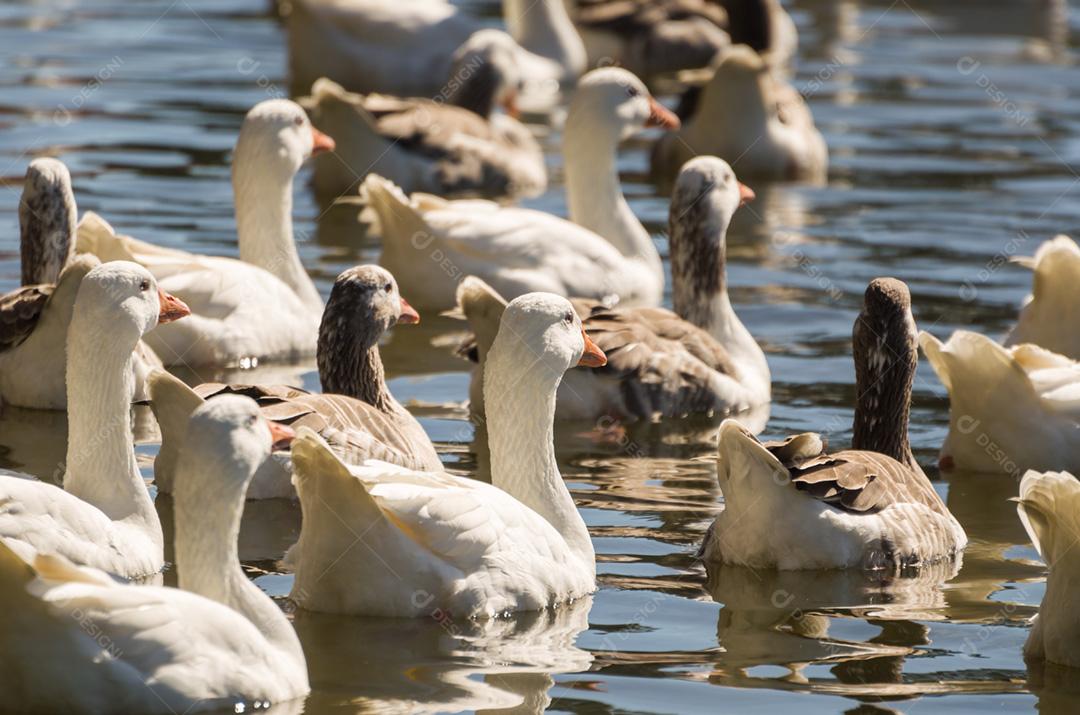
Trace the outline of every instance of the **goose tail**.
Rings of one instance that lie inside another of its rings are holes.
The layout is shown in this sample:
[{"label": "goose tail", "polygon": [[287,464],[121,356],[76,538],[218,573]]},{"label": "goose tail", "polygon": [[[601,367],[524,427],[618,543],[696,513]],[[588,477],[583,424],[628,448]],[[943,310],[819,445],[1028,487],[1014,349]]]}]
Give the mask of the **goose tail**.
[{"label": "goose tail", "polygon": [[503,297],[483,280],[474,276],[467,276],[459,283],[456,293],[456,308],[446,312],[446,315],[467,321],[473,333],[461,342],[457,349],[457,354],[473,362],[482,364],[498,332],[500,322],[507,303]]},{"label": "goose tail", "polygon": [[1080,482],[1068,472],[1037,472],[1029,469],[1021,480],[1017,509],[1020,519],[1032,542],[1048,565],[1052,567],[1069,553],[1080,539]]},{"label": "goose tail", "polygon": [[375,229],[382,238],[384,245],[384,251],[397,243],[419,240],[428,241],[427,237],[431,232],[418,203],[405,194],[403,190],[391,181],[377,174],[371,173],[366,176],[360,188],[360,197],[375,218]]},{"label": "goose tail", "polygon": [[191,415],[197,407],[203,403],[203,399],[193,390],[179,379],[162,369],[154,369],[147,378],[147,386],[151,408],[159,425],[162,437],[162,444],[155,461],[155,484],[160,493],[172,493],[176,465],[185,444],[187,428]]}]

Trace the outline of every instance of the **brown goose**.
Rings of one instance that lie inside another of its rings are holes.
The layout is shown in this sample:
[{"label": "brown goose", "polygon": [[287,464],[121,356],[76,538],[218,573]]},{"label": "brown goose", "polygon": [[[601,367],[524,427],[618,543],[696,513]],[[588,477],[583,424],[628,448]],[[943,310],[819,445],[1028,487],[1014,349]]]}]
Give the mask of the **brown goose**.
[{"label": "brown goose", "polygon": [[[0,403],[29,408],[60,410],[66,409],[65,346],[76,294],[84,276],[101,263],[93,257],[74,258],[77,212],[69,171],[61,161],[50,158],[37,158],[27,168],[19,209],[21,271],[22,287],[0,297]],[[132,366],[136,382],[136,397],[141,398],[144,391],[144,378],[150,369],[162,363],[140,340]]]},{"label": "brown goose", "polygon": [[[315,186],[322,193],[339,196],[354,188],[367,172],[379,173],[409,192],[425,192],[447,197],[479,196],[491,198],[518,198],[539,195],[546,187],[546,169],[542,150],[528,128],[517,119],[516,97],[521,80],[512,40],[502,32],[484,29],[472,36],[455,55],[453,80],[435,99],[352,93],[325,77],[312,84],[310,96],[299,100],[318,128],[336,138],[336,153],[315,158]],[[496,112],[501,105],[508,114]]]},{"label": "brown goose", "polygon": [[[700,157],[688,163],[679,176],[670,207],[670,241],[675,312],[660,308],[610,308],[596,301],[577,299],[573,303],[590,338],[609,356],[605,367],[571,371],[564,379],[558,395],[557,414],[561,419],[594,419],[604,416],[622,420],[651,420],[695,414],[739,412],[770,401],[770,374],[763,352],[733,310],[726,291],[725,242],[727,227],[736,209],[753,198],[753,192],[737,180],[728,163],[714,157]],[[484,346],[491,345],[505,301],[480,280],[470,277],[458,288],[459,309],[476,333],[476,343],[463,345],[463,353],[483,364]],[[481,380],[472,380],[471,401],[474,410],[482,409]]]},{"label": "brown goose", "polygon": [[851,450],[829,453],[820,434],[804,433],[779,442],[760,443],[734,420],[726,420],[720,428],[718,474],[725,507],[708,532],[700,553],[706,561],[785,570],[856,567],[895,570],[958,557],[968,539],[913,457],[907,437],[912,384],[917,366],[916,330],[906,284],[892,278],[880,278],[870,282],[853,333],[853,353],[856,370],[856,403]]},{"label": "brown goose", "polygon": [[[345,270],[335,282],[320,325],[317,355],[320,378],[325,394],[316,394],[291,386],[228,385],[208,382],[193,389],[162,370],[150,377],[151,405],[161,426],[162,446],[155,463],[155,482],[161,492],[171,493],[175,464],[185,444],[186,418],[205,400],[220,394],[240,394],[256,400],[267,419],[296,428],[306,426],[317,432],[350,464],[373,458],[416,470],[441,470],[441,463],[429,438],[414,417],[391,395],[386,384],[377,342],[396,323],[418,323],[419,316],[400,295],[392,274],[377,266],[367,265]],[[275,453],[259,470],[248,491],[247,499],[295,498],[288,455]]]}]

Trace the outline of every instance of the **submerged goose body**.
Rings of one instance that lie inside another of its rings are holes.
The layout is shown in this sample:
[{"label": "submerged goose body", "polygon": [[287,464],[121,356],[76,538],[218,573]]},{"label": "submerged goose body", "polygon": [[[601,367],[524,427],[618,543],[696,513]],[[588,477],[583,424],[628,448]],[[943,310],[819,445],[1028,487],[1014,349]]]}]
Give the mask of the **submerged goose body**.
[{"label": "submerged goose body", "polygon": [[[61,410],[66,407],[65,346],[75,298],[81,279],[99,263],[91,258],[74,258],[77,213],[68,170],[61,161],[43,158],[32,161],[27,170],[19,209],[22,287],[0,297],[0,403],[27,408]],[[152,351],[140,340],[132,364],[136,399],[144,397],[145,377],[152,368],[161,364]]]},{"label": "submerged goose body", "polygon": [[1080,246],[1068,236],[1060,235],[1041,245],[1033,257],[1017,260],[1023,265],[1032,269],[1034,275],[1032,292],[1022,309],[1017,324],[1004,342],[1007,346],[1031,343],[1074,360],[1080,360]]},{"label": "submerged goose body", "polygon": [[[61,556],[41,554],[23,558],[0,542],[0,606],[20,616],[0,622],[0,681],[7,705],[21,712],[110,713],[172,713],[224,709],[240,711],[251,705],[279,704],[309,693],[304,655],[291,625],[279,608],[244,575],[236,555],[244,485],[270,449],[271,432],[257,416],[255,405],[234,397],[203,406],[192,419],[193,449],[186,455],[176,500],[178,588],[120,584],[99,570],[76,566]],[[213,486],[218,498],[207,502],[204,489]]]},{"label": "submerged goose body", "polygon": [[233,178],[240,259],[202,255],[157,246],[119,234],[99,216],[88,212],[79,224],[78,251],[94,254],[103,260],[128,260],[144,266],[153,273],[163,288],[183,299],[193,311],[189,320],[154,331],[146,340],[166,365],[231,365],[246,361],[288,360],[314,354],[322,300],[299,259],[293,235],[291,214],[293,176],[311,153],[334,148],[332,140],[313,128],[301,107],[287,100],[267,100],[250,110],[241,130],[233,160]]},{"label": "submerged goose body", "polygon": [[[528,128],[513,117],[493,111],[496,97],[480,97],[468,107],[426,99],[405,99],[384,95],[363,95],[346,92],[340,85],[322,78],[311,87],[311,96],[300,100],[317,127],[336,138],[336,153],[316,158],[314,167],[315,185],[320,193],[338,195],[351,191],[369,171],[384,176],[408,192],[422,191],[448,197],[479,196],[490,198],[518,198],[536,196],[546,189],[547,178],[543,152]],[[482,80],[480,73],[468,75],[462,86]],[[492,87],[489,91],[492,95],[500,88]]]},{"label": "submerged goose body", "polygon": [[1024,659],[1049,662],[1073,668],[1080,668],[1080,632],[1075,615],[1075,581],[1080,565],[1080,555],[1075,547],[1080,528],[1080,481],[1068,472],[1044,472],[1028,471],[1021,480],[1017,509],[1021,521],[1035,547],[1049,568],[1044,595],[1023,650]]},{"label": "submerged goose body", "polygon": [[[472,37],[487,28],[480,19],[471,17],[444,0],[423,0],[404,3],[385,0],[302,0],[292,4],[288,25],[291,82],[296,94],[306,91],[318,77],[328,77],[351,91],[413,97],[437,97],[456,79],[452,74],[454,54]],[[585,51],[561,0],[503,0],[504,12],[525,86],[525,93],[547,104],[586,70]]]},{"label": "submerged goose body", "polygon": [[714,70],[712,76],[700,90],[693,90],[695,98],[679,132],[661,138],[654,147],[652,157],[652,173],[661,178],[674,176],[683,163],[695,154],[713,154],[733,163],[742,176],[784,180],[823,180],[827,172],[828,151],[823,137],[816,127],[806,102],[796,90],[773,73],[764,60],[748,47],[736,47],[726,54]]},{"label": "submerged goose body", "polygon": [[655,101],[637,78],[622,69],[608,68],[591,72],[582,80],[570,108],[564,142],[570,221],[536,210],[500,206],[486,201],[449,201],[421,194],[408,197],[383,178],[370,174],[363,187],[368,201],[378,218],[383,250],[380,261],[398,277],[403,291],[421,307],[448,309],[455,305],[457,283],[465,274],[479,277],[508,299],[533,291],[599,299],[615,297],[631,304],[657,305],[662,297],[663,268],[651,236],[634,215],[622,193],[615,163],[618,142],[645,126],[678,126],[674,116]]},{"label": "submerged goose body", "polygon": [[852,449],[829,454],[820,435],[810,433],[793,436],[781,442],[761,444],[733,419],[722,423],[719,440],[718,478],[726,506],[709,530],[701,552],[707,562],[786,570],[826,568],[855,568],[897,570],[959,557],[968,539],[914,459],[907,439],[911,387],[917,363],[916,335],[907,286],[895,279],[875,279],[869,286],[853,335],[857,396]]},{"label": "submerged goose body", "polygon": [[[392,275],[378,266],[360,266],[343,272],[335,282],[321,322],[318,352],[319,371],[324,393],[315,394],[287,385],[230,385],[208,382],[192,389],[164,371],[150,378],[151,405],[161,427],[163,443],[155,462],[155,484],[160,492],[172,493],[174,468],[186,446],[186,425],[191,412],[214,395],[236,394],[255,399],[266,419],[296,429],[304,426],[322,436],[344,460],[355,465],[372,458],[410,469],[441,470],[440,457],[419,422],[393,396],[386,385],[378,342],[394,323],[417,323],[419,315],[401,298]],[[259,468],[246,492],[248,499],[296,498],[289,452],[277,452]]]},{"label": "submerged goose body", "polygon": [[27,560],[36,552],[57,554],[69,560],[127,578],[144,578],[155,574],[164,566],[162,534],[159,519],[137,466],[132,444],[130,410],[133,394],[131,374],[132,353],[140,337],[155,326],[187,315],[186,306],[158,289],[151,274],[136,264],[118,262],[101,265],[88,273],[79,286],[68,335],[67,396],[69,419],[68,446],[63,488],[7,472],[0,476],[0,539]]},{"label": "submerged goose body", "polygon": [[[595,590],[595,558],[589,534],[557,469],[552,441],[555,394],[563,372],[575,364],[602,365],[603,354],[586,338],[571,305],[565,299],[545,294],[531,294],[514,299],[507,307],[486,368],[487,394],[502,397],[488,405],[493,484],[441,473],[415,472],[372,461],[358,467],[344,465],[316,434],[303,430],[292,448],[298,490],[304,515],[300,539],[285,558],[296,574],[291,596],[301,608],[318,611],[389,616],[426,616],[438,609],[457,618],[488,617],[506,612],[541,609]],[[362,532],[367,549],[347,549]]]},{"label": "submerged goose body", "polygon": [[[610,308],[594,301],[574,300],[587,334],[609,357],[604,367],[569,372],[558,389],[557,416],[564,419],[595,419],[603,416],[624,420],[649,420],[693,414],[736,413],[770,401],[770,372],[763,352],[731,307],[726,288],[725,235],[730,219],[740,205],[753,198],[752,190],[738,182],[728,163],[713,157],[698,157],[683,167],[672,198],[669,231],[675,311],[658,308]],[[458,305],[478,338],[474,357],[479,361],[492,341],[505,303],[489,286],[470,276],[459,286]],[[474,412],[482,410],[482,380],[474,378],[469,392]]]},{"label": "submerged goose body", "polygon": [[941,468],[1018,474],[1023,470],[1065,469],[1080,473],[1080,363],[1034,345],[1026,344],[1005,348],[987,337],[968,331],[957,331],[944,344],[924,331],[919,337],[927,359],[950,394],[950,427],[940,454]]}]

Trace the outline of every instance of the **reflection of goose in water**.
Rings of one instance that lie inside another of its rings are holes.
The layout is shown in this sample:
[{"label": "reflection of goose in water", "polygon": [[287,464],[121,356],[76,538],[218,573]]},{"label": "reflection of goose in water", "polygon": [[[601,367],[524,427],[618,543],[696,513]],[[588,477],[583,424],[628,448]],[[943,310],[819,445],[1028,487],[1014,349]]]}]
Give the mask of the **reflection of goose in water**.
[{"label": "reflection of goose in water", "polygon": [[[718,656],[710,681],[727,685],[778,687],[777,682],[843,689],[845,683],[869,690],[886,683],[898,683],[904,658],[929,642],[927,625],[915,622],[944,619],[945,598],[939,587],[956,573],[956,564],[944,563],[922,568],[916,576],[894,577],[888,574],[852,571],[787,571],[753,570],[732,566],[710,567],[707,589],[713,599],[724,604],[718,616],[717,636],[724,653]],[[881,628],[879,635],[862,642],[833,637],[828,633],[833,619],[862,619]],[[842,684],[810,680],[803,671],[808,664],[835,664],[831,671]],[[761,665],[775,665],[789,669],[786,674],[775,679],[749,675],[749,669]]]},{"label": "reflection of goose in water", "polygon": [[484,621],[453,621],[437,610],[430,617],[414,619],[344,618],[298,610],[294,623],[309,658],[308,665],[315,691],[308,701],[308,711],[317,712],[343,704],[367,712],[416,713],[513,708],[515,712],[542,712],[550,703],[549,691],[555,674],[588,670],[592,661],[591,654],[574,646],[577,636],[588,627],[591,596],[559,607]]}]

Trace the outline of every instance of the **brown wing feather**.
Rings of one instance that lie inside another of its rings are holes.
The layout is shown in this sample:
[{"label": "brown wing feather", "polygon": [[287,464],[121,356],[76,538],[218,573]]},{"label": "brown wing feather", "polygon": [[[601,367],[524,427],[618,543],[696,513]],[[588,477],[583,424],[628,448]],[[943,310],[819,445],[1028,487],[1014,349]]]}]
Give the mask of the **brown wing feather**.
[{"label": "brown wing feather", "polygon": [[56,286],[49,284],[42,284],[23,287],[0,297],[0,353],[9,350],[19,345],[27,339],[35,328],[48,301]]}]

